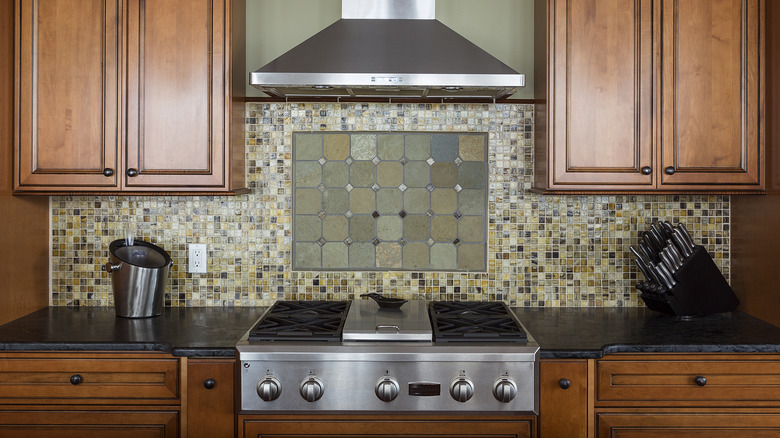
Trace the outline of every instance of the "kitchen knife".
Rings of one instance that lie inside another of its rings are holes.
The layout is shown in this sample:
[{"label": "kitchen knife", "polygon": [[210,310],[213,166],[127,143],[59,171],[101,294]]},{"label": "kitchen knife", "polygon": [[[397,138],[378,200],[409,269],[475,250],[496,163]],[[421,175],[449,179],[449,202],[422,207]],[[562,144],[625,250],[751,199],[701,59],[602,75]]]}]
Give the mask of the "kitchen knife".
[{"label": "kitchen knife", "polygon": [[647,280],[651,280],[654,278],[650,275],[648,266],[640,259],[636,257],[635,262]]},{"label": "kitchen knife", "polygon": [[674,227],[670,221],[663,221],[662,224],[663,228],[667,235],[667,238],[671,238],[672,235],[674,231]]},{"label": "kitchen knife", "polygon": [[677,228],[678,229],[679,229],[686,241],[689,245],[692,252],[695,245],[695,244],[690,234],[687,229],[683,223],[678,223]]},{"label": "kitchen knife", "polygon": [[630,250],[636,257],[636,258],[640,260],[646,264],[652,261],[652,260],[641,251],[632,246],[631,245]]},{"label": "kitchen knife", "polygon": [[675,229],[673,237],[674,240],[682,251],[684,256],[686,257],[690,256],[693,252],[693,247],[686,238],[679,227]]},{"label": "kitchen knife", "polygon": [[663,280],[663,284],[669,289],[671,289],[676,285],[676,281],[671,273],[664,264],[660,264],[656,266]]},{"label": "kitchen knife", "polygon": [[678,269],[682,266],[684,262],[684,258],[682,254],[676,244],[671,240],[667,240],[667,244],[666,248],[676,263]]},{"label": "kitchen knife", "polygon": [[646,256],[645,260],[649,260],[653,262],[657,262],[658,260],[656,256],[655,257],[655,253],[648,244],[644,241],[643,241],[639,243],[639,248],[642,253]]},{"label": "kitchen knife", "polygon": [[651,224],[649,231],[651,235],[658,247],[659,252],[663,248],[665,239],[662,234],[656,226],[657,222]]},{"label": "kitchen knife", "polygon": [[670,271],[668,272],[672,272],[676,271],[676,264],[668,253],[666,249],[660,254],[663,263],[667,268]]},{"label": "kitchen knife", "polygon": [[[650,231],[645,231],[643,234],[643,240],[652,251],[651,255],[656,254],[662,249],[662,245],[661,245],[655,240],[655,236]],[[655,261],[658,257],[653,257]]]},{"label": "kitchen knife", "polygon": [[660,263],[658,264],[652,263],[648,266],[649,270],[649,274],[650,273],[654,283],[658,284],[656,285],[661,285],[665,284],[665,279],[662,278],[662,274],[660,273],[660,269],[657,267],[663,265]]},{"label": "kitchen knife", "polygon": [[662,243],[667,239],[666,234],[664,230],[658,221],[653,221],[650,228],[653,232],[657,239],[658,240]]}]

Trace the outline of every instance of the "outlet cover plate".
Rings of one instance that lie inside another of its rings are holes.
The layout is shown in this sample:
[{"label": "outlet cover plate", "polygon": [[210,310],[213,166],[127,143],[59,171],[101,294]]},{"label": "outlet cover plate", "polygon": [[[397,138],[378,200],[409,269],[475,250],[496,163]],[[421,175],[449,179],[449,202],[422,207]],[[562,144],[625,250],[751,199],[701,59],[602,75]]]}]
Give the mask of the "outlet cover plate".
[{"label": "outlet cover plate", "polygon": [[189,256],[189,266],[188,273],[207,273],[207,244],[190,244],[188,248]]}]

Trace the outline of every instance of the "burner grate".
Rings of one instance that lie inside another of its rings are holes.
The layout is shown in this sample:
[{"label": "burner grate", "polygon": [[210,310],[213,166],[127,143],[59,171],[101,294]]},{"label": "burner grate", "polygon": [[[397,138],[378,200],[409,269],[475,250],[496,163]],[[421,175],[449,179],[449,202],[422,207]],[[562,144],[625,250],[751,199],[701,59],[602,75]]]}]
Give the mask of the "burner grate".
[{"label": "burner grate", "polygon": [[250,332],[249,341],[340,341],[342,330],[350,303],[349,301],[280,301],[275,303]]},{"label": "burner grate", "polygon": [[477,341],[500,342],[527,342],[527,335],[504,302],[447,302],[431,302],[429,309],[434,335],[435,342],[466,342]]}]

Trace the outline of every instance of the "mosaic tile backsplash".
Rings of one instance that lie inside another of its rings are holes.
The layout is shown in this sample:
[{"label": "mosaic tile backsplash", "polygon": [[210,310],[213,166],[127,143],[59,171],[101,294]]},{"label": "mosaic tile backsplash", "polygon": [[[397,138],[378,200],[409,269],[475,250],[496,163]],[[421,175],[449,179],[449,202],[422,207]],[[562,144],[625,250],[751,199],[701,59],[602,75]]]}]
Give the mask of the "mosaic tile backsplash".
[{"label": "mosaic tile backsplash", "polygon": [[329,133],[294,133],[293,138],[293,235],[293,270],[383,270],[486,271],[487,148],[487,134],[458,133],[389,133],[359,132],[348,133],[333,132]]},{"label": "mosaic tile backsplash", "polygon": [[[501,300],[519,306],[643,306],[634,285],[641,277],[628,248],[638,243],[641,234],[655,218],[685,223],[696,241],[708,250],[728,280],[729,276],[729,197],[712,195],[683,196],[661,195],[625,196],[544,196],[529,192],[533,176],[533,105],[511,104],[247,103],[247,180],[252,193],[234,197],[92,197],[51,197],[52,261],[52,305],[113,305],[110,279],[100,268],[108,259],[108,245],[123,236],[127,225],[137,230],[137,236],[165,248],[174,260],[164,302],[171,306],[261,306],[282,299],[350,299],[368,291],[409,298],[452,300]],[[306,132],[440,133],[487,134],[487,267],[486,272],[293,270],[293,134]],[[208,274],[187,274],[187,243],[208,244]]]}]

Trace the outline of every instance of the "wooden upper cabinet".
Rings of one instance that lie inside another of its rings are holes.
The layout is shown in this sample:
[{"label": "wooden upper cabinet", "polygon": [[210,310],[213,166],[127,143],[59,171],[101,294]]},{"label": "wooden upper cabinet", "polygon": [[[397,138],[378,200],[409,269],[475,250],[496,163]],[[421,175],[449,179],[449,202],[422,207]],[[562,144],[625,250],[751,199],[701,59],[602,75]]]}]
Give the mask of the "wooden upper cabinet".
[{"label": "wooden upper cabinet", "polygon": [[538,187],[556,189],[618,188],[624,184],[649,190],[653,184],[652,174],[643,174],[641,168],[653,166],[651,127],[652,107],[652,13],[650,0],[578,0],[574,1],[550,0],[548,4],[547,75],[547,128],[542,139],[538,135],[536,147],[541,149],[546,165],[537,168],[536,183]]},{"label": "wooden upper cabinet", "polygon": [[82,189],[96,188],[113,192],[119,188],[116,173],[119,143],[118,131],[120,88],[118,65],[119,29],[119,1],[91,0],[18,0],[16,21],[15,138],[14,189],[36,190],[62,185]]},{"label": "wooden upper cabinet", "polygon": [[748,191],[764,189],[763,104],[763,39],[761,27],[763,0],[662,0],[537,0],[536,59],[536,169],[534,189],[550,192]]},{"label": "wooden upper cabinet", "polygon": [[243,113],[244,109],[244,0],[48,0],[17,0],[20,23],[16,41],[20,49],[17,73],[19,131],[17,146],[19,150],[15,188],[16,193],[108,192],[143,193],[223,193],[245,189]]},{"label": "wooden upper cabinet", "polygon": [[662,188],[693,188],[699,186],[716,188],[764,188],[765,183],[761,164],[764,160],[762,109],[763,105],[763,80],[760,60],[764,39],[760,37],[763,0],[665,0],[662,4],[662,56],[661,137],[660,160],[664,171],[659,173]]}]

